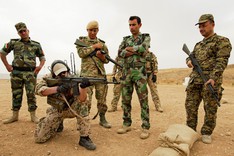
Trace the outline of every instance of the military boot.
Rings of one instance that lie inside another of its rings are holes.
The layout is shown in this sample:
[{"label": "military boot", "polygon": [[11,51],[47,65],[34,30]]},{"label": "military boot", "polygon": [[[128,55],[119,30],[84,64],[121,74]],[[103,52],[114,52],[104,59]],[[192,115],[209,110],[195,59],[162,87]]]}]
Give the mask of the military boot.
[{"label": "military boot", "polygon": [[60,124],[59,125],[59,126],[56,131],[58,132],[62,132],[64,128],[63,123],[63,119]]},{"label": "military boot", "polygon": [[14,123],[12,122],[18,121],[18,119],[19,111],[13,111],[13,116],[10,118],[3,121],[4,125],[5,124]]},{"label": "military boot", "polygon": [[117,111],[117,108],[111,107],[112,108],[107,111],[109,112],[113,112]]},{"label": "military boot", "polygon": [[96,146],[89,137],[90,136],[85,136],[87,137],[80,137],[79,145],[84,147],[88,150],[95,150],[96,148]]},{"label": "military boot", "polygon": [[103,126],[105,128],[111,128],[111,124],[106,121],[105,114],[104,113],[100,113],[99,116],[100,116],[100,120],[99,125]]},{"label": "military boot", "polygon": [[30,111],[31,121],[37,124],[39,121],[37,117],[36,118],[36,114],[35,111],[32,111],[31,113]]},{"label": "military boot", "polygon": [[163,112],[163,110],[160,103],[158,103],[155,105],[156,111],[157,111],[161,113]]}]

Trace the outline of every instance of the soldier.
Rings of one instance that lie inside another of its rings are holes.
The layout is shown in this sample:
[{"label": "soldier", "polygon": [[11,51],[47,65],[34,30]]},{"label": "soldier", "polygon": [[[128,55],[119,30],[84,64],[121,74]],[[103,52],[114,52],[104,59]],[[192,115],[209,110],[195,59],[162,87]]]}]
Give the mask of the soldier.
[{"label": "soldier", "polygon": [[[113,75],[113,82],[119,82],[119,83],[114,84],[113,93],[113,98],[111,104],[111,109],[108,110],[108,112],[113,112],[117,111],[117,106],[120,98],[122,86],[121,83],[120,83],[122,75],[122,69],[118,66],[115,64],[113,68],[112,77]],[[122,58],[118,56],[117,56],[115,60],[120,64],[123,64],[123,58]]]},{"label": "soldier", "polygon": [[129,27],[132,34],[133,35],[124,37],[122,42],[119,47],[119,56],[124,58],[123,78],[122,85],[122,98],[123,120],[123,124],[122,128],[118,129],[117,134],[123,134],[131,130],[132,119],[131,118],[131,102],[134,86],[135,86],[138,97],[140,102],[141,110],[142,128],[142,132],[140,135],[140,139],[145,139],[149,137],[149,130],[150,126],[149,117],[148,94],[147,85],[147,79],[145,67],[146,60],[144,56],[146,52],[150,46],[150,34],[144,34],[140,33],[140,29],[142,24],[141,19],[137,16],[131,16],[129,19]]},{"label": "soldier", "polygon": [[[201,129],[202,139],[203,143],[211,144],[212,140],[211,135],[216,125],[217,111],[218,108],[216,100],[214,99],[207,86],[207,84],[211,84],[214,88],[215,92],[220,96],[221,92],[221,87],[222,83],[223,73],[228,63],[228,61],[232,47],[229,39],[218,35],[214,32],[214,28],[215,24],[213,15],[209,14],[205,14],[200,17],[199,22],[195,25],[199,25],[199,29],[201,34],[204,38],[204,39],[196,44],[192,53],[197,60],[201,68],[206,76],[208,80],[204,85],[201,76],[194,69],[190,75],[190,80],[188,85],[186,89],[187,94],[186,97],[185,105],[187,116],[187,125],[196,131],[198,114],[198,109],[201,101],[204,100],[204,106],[205,114],[204,123]],[[191,60],[187,57],[186,63],[189,68],[193,68]]]},{"label": "soldier", "polygon": [[149,86],[151,93],[152,99],[154,103],[156,110],[157,111],[162,113],[163,111],[159,97],[157,87],[157,81],[158,65],[157,58],[154,54],[153,52],[148,51],[146,55],[146,66],[147,78],[147,82]]},{"label": "soldier", "polygon": [[[30,112],[32,122],[37,123],[38,121],[37,116],[36,118],[35,112],[37,108],[35,94],[34,92],[36,83],[37,75],[43,66],[45,62],[45,57],[42,49],[40,43],[37,42],[30,39],[29,35],[29,31],[24,23],[20,22],[15,25],[15,27],[21,39],[11,39],[10,42],[6,43],[0,52],[1,54],[1,59],[9,73],[10,72],[11,77],[12,99],[12,106],[13,116],[2,122],[5,124],[11,123],[17,121],[18,121],[19,110],[20,110],[22,103],[23,94],[23,90],[24,86],[26,91],[28,107],[28,111]],[[11,66],[8,62],[6,56],[13,50],[14,52],[14,58]],[[36,57],[39,57],[40,62],[39,66],[36,66]]]},{"label": "soldier", "polygon": [[[59,79],[65,77],[69,77],[70,73],[69,67],[62,61],[57,60],[52,63],[51,68],[51,75],[43,78],[43,80],[36,85],[36,94],[42,96],[47,96],[47,103],[53,106],[49,107],[46,112],[46,117],[41,118],[39,122],[35,131],[35,143],[43,143],[55,136],[57,132],[61,132],[63,129],[63,120],[66,118],[72,118],[76,117],[77,121],[78,129],[80,133],[80,137],[79,144],[89,150],[95,150],[97,146],[93,144],[93,143],[89,137],[90,133],[90,125],[89,121],[87,101],[86,102],[87,94],[86,87],[90,86],[90,82],[85,77],[82,81],[79,88],[79,96],[75,97],[72,92],[70,85],[65,83],[60,85],[56,85],[52,87],[48,87],[50,82],[48,78]],[[64,98],[70,102],[67,104]],[[67,105],[69,104],[71,108]]]},{"label": "soldier", "polygon": [[[79,37],[79,40],[89,46],[90,47],[85,47],[81,44],[79,43],[74,43],[78,46],[76,46],[78,54],[82,61],[81,66],[81,74],[80,72],[81,77],[86,77],[105,78],[106,74],[105,70],[104,65],[105,64],[109,62],[105,57],[105,55],[100,51],[105,51],[108,56],[108,49],[106,45],[105,46],[105,42],[98,38],[97,39],[97,34],[99,30],[99,26],[97,21],[92,21],[88,23],[87,28],[88,36],[85,36]],[[106,128],[111,128],[111,124],[107,122],[105,115],[107,110],[106,99],[106,98],[108,87],[106,84],[96,84],[94,85],[89,87],[88,92],[88,98],[90,102],[89,105],[89,111],[91,108],[92,97],[93,91],[94,86],[95,88],[95,94],[97,101],[97,105],[98,111],[100,118],[100,125]],[[95,51],[97,51],[96,52],[95,56],[91,56],[90,54]]]}]

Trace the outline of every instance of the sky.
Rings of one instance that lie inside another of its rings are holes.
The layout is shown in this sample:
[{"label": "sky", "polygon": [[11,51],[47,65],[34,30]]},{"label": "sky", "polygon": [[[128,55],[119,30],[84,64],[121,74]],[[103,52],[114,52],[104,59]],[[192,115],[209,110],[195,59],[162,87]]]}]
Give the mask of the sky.
[{"label": "sky", "polygon": [[[213,14],[216,22],[215,31],[218,34],[229,38],[232,44],[234,43],[234,1],[232,0],[176,0],[85,0],[8,0],[6,1],[0,0],[0,49],[11,39],[19,38],[14,25],[19,22],[25,22],[30,32],[31,39],[40,42],[46,57],[46,62],[40,74],[44,74],[49,72],[48,68],[55,59],[65,60],[70,67],[70,57],[74,52],[76,69],[79,69],[81,62],[74,44],[76,38],[87,35],[86,26],[89,21],[96,20],[99,22],[99,30],[98,37],[106,42],[111,57],[115,58],[117,54],[118,48],[124,36],[130,35],[128,24],[129,16],[136,15],[142,18],[142,22],[141,33],[150,33],[151,39],[151,46],[150,50],[156,54],[159,64],[159,69],[176,68],[186,68],[185,60],[187,56],[181,49],[185,42],[191,51],[195,44],[203,39],[196,24],[201,14],[209,13]],[[113,65],[111,62],[105,66],[107,73],[112,71]],[[0,73],[7,73],[5,67],[0,60]],[[228,64],[234,64],[234,57],[232,53]],[[13,51],[7,57],[10,64],[13,57]]]}]

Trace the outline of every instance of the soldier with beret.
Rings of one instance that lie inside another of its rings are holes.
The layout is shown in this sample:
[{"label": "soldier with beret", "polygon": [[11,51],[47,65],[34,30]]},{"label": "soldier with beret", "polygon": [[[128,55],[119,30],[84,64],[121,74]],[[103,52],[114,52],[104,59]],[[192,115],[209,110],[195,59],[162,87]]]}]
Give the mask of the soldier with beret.
[{"label": "soldier with beret", "polygon": [[[185,105],[187,116],[187,125],[196,131],[197,125],[198,113],[199,105],[203,99],[204,105],[205,115],[204,119],[204,123],[201,129],[202,139],[203,143],[210,144],[212,140],[211,136],[216,125],[217,111],[218,108],[216,100],[213,97],[206,84],[211,84],[219,97],[221,99],[223,72],[227,66],[230,55],[232,48],[231,44],[228,38],[221,36],[217,35],[214,31],[215,24],[213,15],[209,14],[205,14],[200,17],[199,22],[195,25],[198,25],[201,35],[205,38],[201,41],[196,44],[192,53],[198,62],[200,66],[208,81],[204,84],[202,79],[198,72],[193,69],[190,75],[190,80],[188,85],[186,89],[187,94],[186,97]],[[186,63],[189,68],[194,68],[190,58],[186,58]]]},{"label": "soldier with beret", "polygon": [[[25,23],[20,22],[15,25],[15,27],[21,39],[11,39],[10,42],[6,43],[0,52],[1,54],[1,59],[5,66],[8,72],[10,72],[11,79],[12,97],[12,106],[13,116],[2,122],[5,124],[11,123],[17,121],[18,121],[19,110],[20,110],[22,103],[23,94],[23,90],[24,86],[26,91],[28,107],[28,111],[30,112],[31,117],[31,121],[37,123],[38,121],[37,116],[36,118],[35,112],[37,108],[35,94],[34,94],[37,76],[38,72],[39,73],[45,62],[45,58],[44,53],[40,44],[40,43],[33,40],[29,37],[29,31],[27,28]],[[14,54],[14,58],[11,65],[9,64],[6,56],[13,50]],[[36,66],[36,57],[38,57],[40,61],[40,65]]]},{"label": "soldier with beret", "polygon": [[[86,28],[88,33],[88,36],[83,36],[79,37],[79,43],[75,43],[79,57],[80,57],[82,62],[81,65],[81,74],[80,72],[81,77],[87,77],[104,78],[106,77],[106,73],[105,71],[104,64],[107,64],[109,62],[105,57],[105,55],[100,51],[104,51],[108,56],[108,49],[104,41],[96,37],[99,31],[99,25],[97,21],[92,21],[90,22],[89,22]],[[106,99],[106,98],[108,87],[106,84],[96,84],[94,85],[89,87],[88,90],[88,98],[90,103],[89,105],[89,109],[91,109],[91,105],[94,86],[95,88],[95,94],[97,101],[97,103],[98,113],[100,117],[100,121],[99,124],[105,128],[111,128],[111,124],[107,122],[105,115],[107,110]],[[90,55],[93,51],[96,51],[95,57]],[[83,46],[82,42],[88,46]]]}]

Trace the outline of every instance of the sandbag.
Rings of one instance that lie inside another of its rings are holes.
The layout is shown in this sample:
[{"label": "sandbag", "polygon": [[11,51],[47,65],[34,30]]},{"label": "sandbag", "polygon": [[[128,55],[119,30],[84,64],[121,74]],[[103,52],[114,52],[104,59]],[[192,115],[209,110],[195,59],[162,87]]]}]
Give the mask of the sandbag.
[{"label": "sandbag", "polygon": [[189,127],[185,125],[179,124],[174,124],[170,126],[169,127],[166,132],[160,134],[158,138],[158,139],[160,143],[158,148],[153,151],[150,155],[151,156],[189,156],[190,154],[190,150],[192,147],[195,141],[197,141],[199,137],[199,134]]}]

